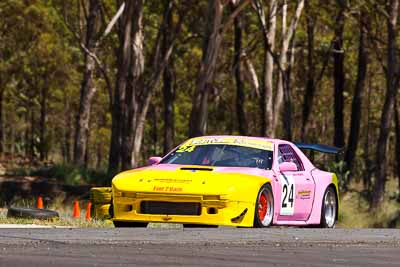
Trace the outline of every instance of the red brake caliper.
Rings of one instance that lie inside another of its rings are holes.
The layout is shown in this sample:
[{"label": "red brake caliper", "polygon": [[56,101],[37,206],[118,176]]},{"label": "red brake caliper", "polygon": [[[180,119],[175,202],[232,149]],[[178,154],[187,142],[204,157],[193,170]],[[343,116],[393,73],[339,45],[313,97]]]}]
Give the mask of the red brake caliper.
[{"label": "red brake caliper", "polygon": [[263,221],[267,212],[267,205],[268,205],[266,196],[263,194],[261,194],[259,201],[258,210],[259,218],[262,222]]}]

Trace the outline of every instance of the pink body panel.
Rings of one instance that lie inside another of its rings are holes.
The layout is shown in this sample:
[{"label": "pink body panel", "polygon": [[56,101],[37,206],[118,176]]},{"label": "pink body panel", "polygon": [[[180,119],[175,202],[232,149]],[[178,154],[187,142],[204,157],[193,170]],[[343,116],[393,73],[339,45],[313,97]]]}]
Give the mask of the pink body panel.
[{"label": "pink body panel", "polygon": [[320,223],[322,207],[323,198],[325,191],[328,187],[329,186],[333,184],[332,178],[333,174],[328,172],[323,171],[315,168],[311,173],[314,178],[316,182],[317,188],[315,192],[314,201],[314,202],[311,214],[308,220],[307,219],[307,224],[318,224]]},{"label": "pink body panel", "polygon": [[[281,190],[276,190],[278,180],[275,174],[273,180],[275,183],[274,197],[275,201],[274,210],[275,211],[273,223],[279,225],[303,225],[320,224],[323,198],[326,188],[333,184],[332,178],[334,174],[317,169],[299,148],[290,142],[275,139],[271,139],[275,144],[273,170],[277,173],[279,173],[278,154],[278,144],[289,144],[296,152],[303,164],[305,172],[309,173],[311,178],[314,183],[314,188],[311,201],[311,212],[309,212],[309,216],[303,220],[298,220],[299,218],[295,215],[288,220],[281,216],[279,216],[281,196]],[[300,209],[300,213],[309,209],[309,207],[300,205],[295,208]],[[296,188],[296,197],[303,188]]]}]

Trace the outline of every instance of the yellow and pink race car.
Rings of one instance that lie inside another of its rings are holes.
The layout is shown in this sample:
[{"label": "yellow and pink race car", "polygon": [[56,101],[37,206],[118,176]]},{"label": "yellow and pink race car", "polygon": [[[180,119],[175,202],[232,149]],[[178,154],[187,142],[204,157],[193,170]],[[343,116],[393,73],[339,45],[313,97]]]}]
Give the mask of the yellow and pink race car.
[{"label": "yellow and pink race car", "polygon": [[267,227],[271,225],[314,225],[330,228],[334,227],[338,217],[339,203],[338,181],[336,174],[317,169],[300,149],[310,149],[328,153],[338,153],[340,149],[328,146],[312,144],[294,144],[284,140],[253,137],[231,136],[206,136],[189,139],[162,158],[154,157],[149,159],[148,166],[123,172],[115,176],[112,181],[112,196],[113,222],[116,227],[144,227],[150,222],[182,223],[186,226],[219,225],[243,227]]}]

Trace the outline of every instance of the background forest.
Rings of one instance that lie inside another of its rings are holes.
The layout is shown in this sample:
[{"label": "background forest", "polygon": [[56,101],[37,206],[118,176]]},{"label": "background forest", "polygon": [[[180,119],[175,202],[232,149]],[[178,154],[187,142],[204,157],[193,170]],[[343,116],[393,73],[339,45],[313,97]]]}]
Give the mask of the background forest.
[{"label": "background forest", "polygon": [[398,93],[400,72],[398,16],[399,0],[202,0],[1,0],[0,5],[0,150],[3,161],[22,162],[39,165],[72,166],[104,173],[106,178],[96,183],[107,183],[116,172],[144,164],[149,156],[162,155],[188,137],[209,134],[230,134],[275,137],[300,142],[312,142],[345,147],[342,157],[331,159],[326,167],[339,172],[343,190],[358,183],[365,192],[372,209],[379,206],[387,189],[386,182],[399,178],[395,190],[399,195],[400,183],[400,106]]}]

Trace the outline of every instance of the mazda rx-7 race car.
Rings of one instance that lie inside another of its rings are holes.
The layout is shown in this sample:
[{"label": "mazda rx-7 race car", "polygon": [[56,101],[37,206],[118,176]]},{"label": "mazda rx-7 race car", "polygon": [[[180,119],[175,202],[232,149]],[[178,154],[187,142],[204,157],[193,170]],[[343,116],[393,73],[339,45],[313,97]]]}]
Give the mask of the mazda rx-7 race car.
[{"label": "mazda rx-7 race car", "polygon": [[329,153],[337,153],[339,149],[322,145],[294,144],[283,140],[252,137],[230,136],[210,136],[189,139],[162,158],[156,157],[149,158],[149,166],[122,172],[112,179],[113,219],[115,227],[144,226],[151,222],[181,223],[188,226],[199,225],[219,225],[245,227],[266,227],[272,225],[317,225],[330,228],[334,227],[338,216],[338,183],[336,174],[320,170],[313,165],[300,149],[311,149]]}]

